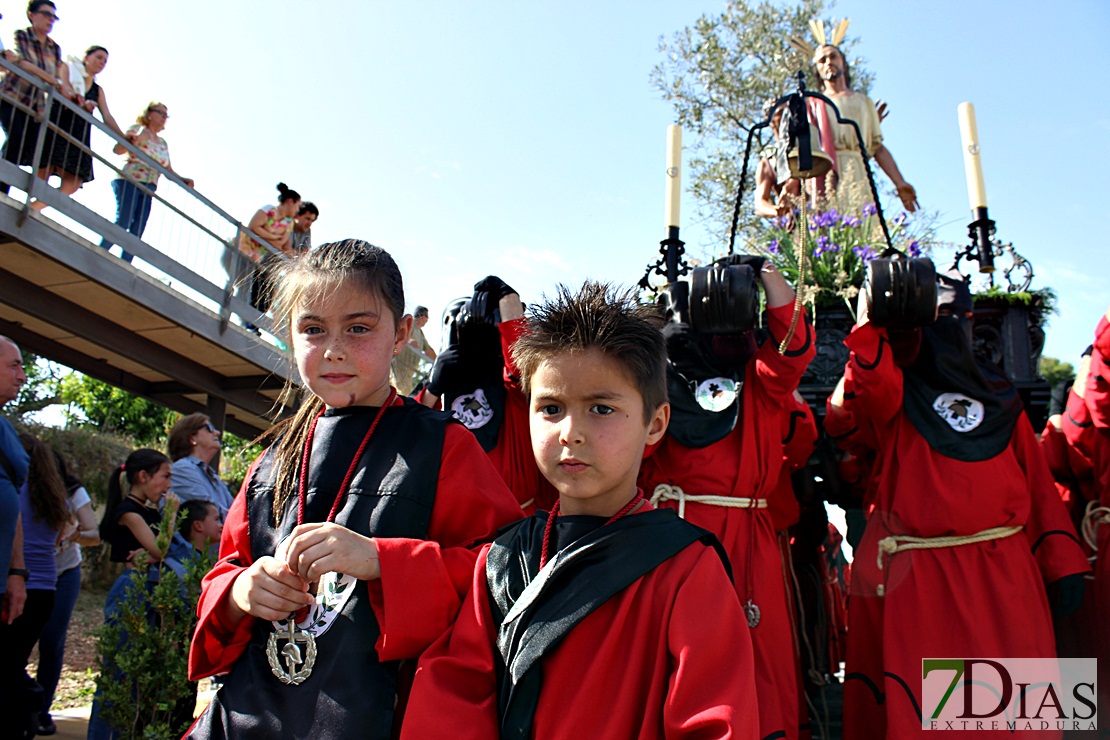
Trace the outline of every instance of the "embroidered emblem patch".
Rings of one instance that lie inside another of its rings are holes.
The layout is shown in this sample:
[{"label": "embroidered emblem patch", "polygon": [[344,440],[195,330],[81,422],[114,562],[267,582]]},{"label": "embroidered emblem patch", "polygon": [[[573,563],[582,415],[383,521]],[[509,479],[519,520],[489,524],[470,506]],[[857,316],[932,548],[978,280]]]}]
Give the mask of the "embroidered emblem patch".
[{"label": "embroidered emblem patch", "polygon": [[452,402],[451,409],[454,416],[465,426],[471,430],[479,429],[487,424],[493,418],[494,413],[483,390],[479,388],[471,393],[461,395]]},{"label": "embroidered emblem patch", "polygon": [[714,412],[720,412],[731,406],[737,397],[737,385],[734,380],[722,377],[717,377],[700,382],[695,391],[695,397],[698,403],[703,409]]},{"label": "embroidered emblem patch", "polygon": [[984,407],[981,402],[958,393],[944,393],[937,397],[933,404],[934,411],[956,431],[963,433],[973,430],[980,425],[984,417]]}]

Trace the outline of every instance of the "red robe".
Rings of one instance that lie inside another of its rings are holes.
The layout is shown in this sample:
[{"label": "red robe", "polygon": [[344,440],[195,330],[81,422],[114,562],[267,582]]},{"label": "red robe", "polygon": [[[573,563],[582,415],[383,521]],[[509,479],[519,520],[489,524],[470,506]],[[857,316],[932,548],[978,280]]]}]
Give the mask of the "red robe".
[{"label": "red robe", "polygon": [[[586,615],[542,661],[543,683],[533,723],[533,736],[545,740],[597,738],[758,738],[756,696],[753,684],[751,644],[745,631],[734,629],[744,618],[716,551],[695,542]],[[495,674],[496,636],[486,578],[487,545],[479,555],[469,596],[452,629],[428,649],[419,661],[401,738],[417,740],[448,736],[455,740],[487,740],[498,737],[497,679]]]},{"label": "red robe", "polygon": [[[1084,392],[1084,400],[1092,426],[1089,440],[1094,480],[1101,507],[1110,507],[1110,311],[1100,321],[1096,329],[1089,374]],[[1099,664],[1099,698],[1105,708],[1110,702],[1110,639],[1105,628],[1106,617],[1110,612],[1110,523],[1104,523],[1097,528],[1098,555],[1095,565],[1094,595],[1096,612],[1103,627],[1098,633],[1099,643],[1096,647]]]},{"label": "red robe", "polygon": [[549,510],[557,498],[557,492],[541,474],[535,461],[530,438],[528,401],[521,389],[518,370],[512,362],[510,349],[526,327],[525,319],[521,318],[500,323],[499,327],[505,364],[504,377],[506,392],[504,415],[496,447],[488,452],[489,457],[516,498],[526,514],[530,515],[538,509]]},{"label": "red robe", "polygon": [[[881,448],[876,505],[855,558],[851,609],[858,589],[882,586],[882,681],[876,687],[885,697],[886,735],[902,739],[921,734],[921,705],[921,659],[928,657],[1056,657],[1045,583],[1087,571],[1087,564],[1025,414],[1020,415],[1008,447],[991,459],[968,463],[937,454],[911,423],[902,408],[903,378],[889,351],[879,352],[884,333],[867,323],[855,329],[845,341],[852,353],[848,369],[855,387],[854,411],[872,422]],[[967,535],[1002,526],[1022,526],[1025,530],[1011,537],[955,547],[905,551],[884,559],[884,568],[877,568],[878,541],[888,533],[927,537]],[[845,691],[845,737],[876,737],[854,725],[861,707],[851,705]]]},{"label": "red robe", "polygon": [[[782,414],[794,405],[793,392],[815,352],[812,328],[807,320],[800,323],[785,356],[778,353],[776,337],[785,337],[793,312],[792,304],[768,310],[771,338],[761,346],[746,367],[738,420],[732,434],[703,448],[688,448],[667,435],[642,463],[638,482],[649,497],[660,483],[679,486],[689,495],[715,495],[742,498],[770,498],[779,484],[783,465]],[[783,564],[770,512],[766,509],[746,509],[687,503],[685,519],[716,534],[728,553],[733,568],[735,589],[742,605],[750,599],[761,611],[759,624],[750,632],[756,659],[756,688],[759,698],[760,738],[782,731],[784,738],[798,738],[799,701],[791,616],[782,572]],[[743,630],[747,623],[742,619],[735,627]],[[665,504],[677,510],[677,501]]]},{"label": "red robe", "polygon": [[[504,362],[503,381],[505,388],[505,402],[496,446],[486,453],[519,503],[525,515],[530,515],[539,510],[549,510],[557,498],[557,492],[541,474],[535,462],[530,436],[528,399],[523,393],[520,383],[519,372],[512,360],[510,350],[526,327],[525,318],[503,321],[498,325]],[[421,403],[426,391],[422,389],[416,397]],[[442,408],[442,399],[438,399],[434,408]]]},{"label": "red robe", "polygon": [[[381,662],[415,658],[452,624],[469,585],[477,553],[465,546],[493,535],[498,528],[520,518],[520,509],[489,462],[472,434],[460,425],[447,424],[436,496],[426,540],[376,538],[382,578],[367,583],[372,606],[382,632],[375,646]],[[189,673],[192,680],[227,672],[246,650],[256,618],[248,615],[236,624],[225,624],[221,611],[237,576],[253,562],[244,492],[239,492],[228,514],[221,539],[220,560],[204,579],[198,607],[199,620],[189,654]],[[244,490],[253,475],[253,465],[245,479]]]},{"label": "red robe", "polygon": [[860,551],[875,551],[878,541],[890,533],[885,531],[880,517],[871,518],[878,487],[878,439],[866,416],[857,413],[855,386],[849,366],[845,374],[843,407],[834,407],[829,401],[824,424],[825,430],[848,455],[839,465],[838,473],[859,496],[868,522],[851,564],[847,604],[847,644],[845,652],[845,679],[843,687],[844,738],[882,738],[886,736],[886,716],[882,705],[883,665],[883,599],[877,594],[883,578],[873,559],[859,558]]}]

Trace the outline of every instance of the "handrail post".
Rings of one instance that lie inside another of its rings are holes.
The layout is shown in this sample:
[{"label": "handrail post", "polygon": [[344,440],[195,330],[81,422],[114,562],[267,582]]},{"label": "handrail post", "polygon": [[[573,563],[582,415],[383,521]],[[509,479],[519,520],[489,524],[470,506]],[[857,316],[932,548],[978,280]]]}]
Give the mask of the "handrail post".
[{"label": "handrail post", "polygon": [[36,116],[39,125],[32,162],[32,170],[25,202],[20,214],[17,224],[21,227],[28,217],[32,201],[38,188],[46,185],[45,180],[41,186],[36,172],[40,169],[40,163],[49,121],[49,114],[53,101],[55,88],[51,86],[46,89],[45,103],[40,115]]}]

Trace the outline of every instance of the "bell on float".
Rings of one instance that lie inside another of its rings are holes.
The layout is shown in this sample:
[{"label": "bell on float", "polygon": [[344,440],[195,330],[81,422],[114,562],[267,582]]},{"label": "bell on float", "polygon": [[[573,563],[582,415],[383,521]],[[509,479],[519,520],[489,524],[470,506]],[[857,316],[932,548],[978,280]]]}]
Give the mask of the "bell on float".
[{"label": "bell on float", "polygon": [[801,179],[824,176],[833,168],[832,159],[823,149],[820,142],[819,129],[814,125],[810,123],[808,141],[811,153],[811,165],[809,169],[804,169],[799,154],[800,145],[806,144],[803,138],[792,147],[787,155],[787,163],[792,177]]}]

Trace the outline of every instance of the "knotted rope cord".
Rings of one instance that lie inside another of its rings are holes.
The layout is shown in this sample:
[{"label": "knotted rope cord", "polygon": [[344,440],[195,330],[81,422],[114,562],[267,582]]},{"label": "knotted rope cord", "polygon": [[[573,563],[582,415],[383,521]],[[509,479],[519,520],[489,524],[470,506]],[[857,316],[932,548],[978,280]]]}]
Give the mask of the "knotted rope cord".
[{"label": "knotted rope cord", "polygon": [[793,315],[788,331],[778,347],[779,354],[784,355],[795,334],[801,316],[803,303],[802,287],[805,283],[806,252],[805,248],[808,229],[805,187],[801,188],[799,220],[795,224],[796,231],[800,234],[800,238],[796,238],[795,251],[798,268],[798,276],[795,287],[796,296]]},{"label": "knotted rope cord", "polygon": [[[1083,539],[1093,552],[1087,559],[1094,566],[1098,555],[1098,543],[1097,534],[1099,525],[1110,522],[1110,508],[1099,505],[1099,500],[1088,502],[1081,524],[1081,534]],[[1093,575],[1087,577],[1093,580]]]},{"label": "knotted rope cord", "polygon": [[884,555],[892,556],[905,550],[948,548],[1006,538],[1023,531],[1023,526],[1006,526],[987,529],[972,535],[957,535],[927,538],[907,535],[893,535],[886,537],[879,541],[877,563],[880,570],[884,569]]},{"label": "knotted rope cord", "polygon": [[761,509],[767,508],[767,499],[741,498],[737,497],[713,495],[687,495],[681,487],[662,483],[655,487],[650,501],[654,507],[663,501],[678,501],[678,516],[684,519],[686,502],[734,508]]}]

